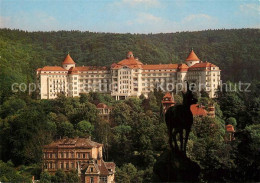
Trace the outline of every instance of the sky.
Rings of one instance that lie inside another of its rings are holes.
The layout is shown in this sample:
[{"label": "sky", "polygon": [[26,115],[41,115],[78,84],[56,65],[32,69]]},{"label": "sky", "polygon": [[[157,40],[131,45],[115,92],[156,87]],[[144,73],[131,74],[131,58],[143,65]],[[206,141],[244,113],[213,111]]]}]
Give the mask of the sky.
[{"label": "sky", "polygon": [[46,31],[69,30],[75,30],[97,32],[130,33],[166,33],[182,31],[195,31],[212,29],[251,28],[260,28],[260,0],[0,0],[0,28],[20,29],[30,31]]}]

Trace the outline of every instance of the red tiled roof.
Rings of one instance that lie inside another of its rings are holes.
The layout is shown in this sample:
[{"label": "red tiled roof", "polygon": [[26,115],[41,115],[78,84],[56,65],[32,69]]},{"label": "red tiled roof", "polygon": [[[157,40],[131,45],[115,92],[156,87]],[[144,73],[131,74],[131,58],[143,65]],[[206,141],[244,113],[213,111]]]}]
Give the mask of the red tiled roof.
[{"label": "red tiled roof", "polygon": [[162,100],[163,105],[164,104],[169,103],[170,104],[174,104],[175,103],[172,96],[168,91],[164,96]]},{"label": "red tiled roof", "polygon": [[67,71],[67,70],[59,66],[46,66],[42,68],[41,71]]},{"label": "red tiled roof", "polygon": [[101,71],[110,69],[108,67],[100,66],[82,66],[80,67],[71,67],[69,70],[69,74],[76,74],[80,71]]},{"label": "red tiled roof", "polygon": [[101,161],[101,165],[99,166],[98,167],[100,171],[100,175],[109,175],[109,172],[106,166],[104,160],[103,162],[103,158]]},{"label": "red tiled roof", "polygon": [[207,112],[202,105],[200,108],[199,104],[192,104],[190,108],[193,115],[194,116],[206,116],[207,114]]},{"label": "red tiled roof", "polygon": [[126,59],[123,60],[117,63],[117,64],[122,66],[127,65],[125,66],[138,65],[143,65],[143,63],[138,60],[134,58],[133,54],[130,50],[127,54]]},{"label": "red tiled roof", "polygon": [[200,68],[213,67],[217,67],[217,66],[209,62],[200,62],[202,63],[197,63],[190,67],[189,69],[196,68]]},{"label": "red tiled roof", "polygon": [[165,69],[163,70],[170,69],[176,69],[178,68],[178,64],[160,64],[158,65],[142,65],[142,68],[145,70],[161,70]]},{"label": "red tiled roof", "polygon": [[235,132],[233,125],[229,124],[230,125],[226,125],[226,131],[229,132]]},{"label": "red tiled roof", "polygon": [[107,105],[103,103],[99,103],[97,106],[97,108],[107,108]]},{"label": "red tiled roof", "polygon": [[190,68],[185,64],[178,64],[178,70],[181,71],[186,71]]},{"label": "red tiled roof", "polygon": [[136,65],[143,65],[143,63],[138,60],[137,60],[133,57],[129,57],[131,58],[127,58],[119,62],[118,61],[118,65],[123,65],[121,66],[127,65],[125,66]]},{"label": "red tiled roof", "polygon": [[62,63],[63,64],[75,64],[75,63],[72,58],[71,58],[69,54],[68,54],[65,59]]},{"label": "red tiled roof", "polygon": [[71,67],[68,71],[69,74],[78,74],[78,70],[79,72],[78,68],[74,67]]},{"label": "red tiled roof", "polygon": [[115,168],[116,166],[114,162],[104,162],[108,170],[109,169],[113,169],[111,170],[115,171]]},{"label": "red tiled roof", "polygon": [[103,145],[96,142],[89,140],[91,139],[85,138],[62,138],[64,139],[60,139],[51,143],[51,144],[43,146],[46,148],[53,147],[51,148],[56,147],[60,146],[58,147],[67,146],[65,145],[71,146],[87,148],[99,147]]},{"label": "red tiled roof", "polygon": [[197,56],[193,50],[192,50],[186,60],[187,61],[199,61],[200,60]]},{"label": "red tiled roof", "polygon": [[79,70],[77,71],[91,71],[94,70],[92,71],[99,70],[107,70],[110,68],[103,66],[82,66],[80,67],[75,67]]},{"label": "red tiled roof", "polygon": [[114,63],[112,65],[111,63],[111,68],[113,68],[118,64]]}]

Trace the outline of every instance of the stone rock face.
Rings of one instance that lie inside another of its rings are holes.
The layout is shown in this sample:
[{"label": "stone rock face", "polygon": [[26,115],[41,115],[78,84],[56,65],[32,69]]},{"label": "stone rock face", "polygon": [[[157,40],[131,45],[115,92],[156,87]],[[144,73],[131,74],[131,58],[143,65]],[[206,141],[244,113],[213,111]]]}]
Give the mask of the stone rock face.
[{"label": "stone rock face", "polygon": [[155,175],[154,180],[160,182],[190,182],[199,181],[200,169],[199,165],[195,162],[191,161],[183,152],[177,151],[172,152],[171,150],[165,150],[160,156],[154,166],[153,170]]}]

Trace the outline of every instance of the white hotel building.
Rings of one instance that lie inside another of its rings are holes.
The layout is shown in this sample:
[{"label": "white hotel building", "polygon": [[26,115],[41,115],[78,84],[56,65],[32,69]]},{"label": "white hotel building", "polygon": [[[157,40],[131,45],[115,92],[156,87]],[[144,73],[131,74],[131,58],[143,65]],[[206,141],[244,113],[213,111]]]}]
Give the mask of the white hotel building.
[{"label": "white hotel building", "polygon": [[128,53],[125,59],[117,63],[113,63],[110,67],[90,66],[82,66],[76,67],[76,63],[72,59],[69,54],[62,63],[62,67],[58,66],[47,66],[37,69],[37,81],[40,83],[39,94],[40,99],[53,99],[57,97],[57,94],[62,93],[69,97],[78,97],[80,93],[88,93],[93,91],[110,94],[118,100],[133,96],[139,96],[143,94],[146,96],[157,87],[167,91],[174,89],[178,89],[182,90],[180,85],[187,81],[197,84],[197,88],[203,89],[208,92],[210,97],[214,97],[217,89],[220,83],[220,70],[218,66],[208,62],[202,62],[192,50],[186,60],[185,59],[186,64],[166,64],[150,65],[144,64],[134,57],[132,52]]}]

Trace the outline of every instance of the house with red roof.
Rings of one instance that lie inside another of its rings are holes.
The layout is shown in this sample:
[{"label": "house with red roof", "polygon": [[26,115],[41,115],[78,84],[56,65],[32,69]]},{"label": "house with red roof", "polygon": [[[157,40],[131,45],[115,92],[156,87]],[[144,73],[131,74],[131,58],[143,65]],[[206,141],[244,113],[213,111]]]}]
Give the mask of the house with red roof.
[{"label": "house with red roof", "polygon": [[97,107],[97,109],[99,112],[99,116],[103,119],[107,121],[109,121],[110,117],[110,114],[112,110],[112,107],[110,107],[103,103],[99,103],[96,107]]},{"label": "house with red roof", "polygon": [[226,139],[225,137],[226,141],[231,141],[235,140],[234,133],[235,135],[235,130],[233,125],[229,124],[227,125],[226,126]]}]

